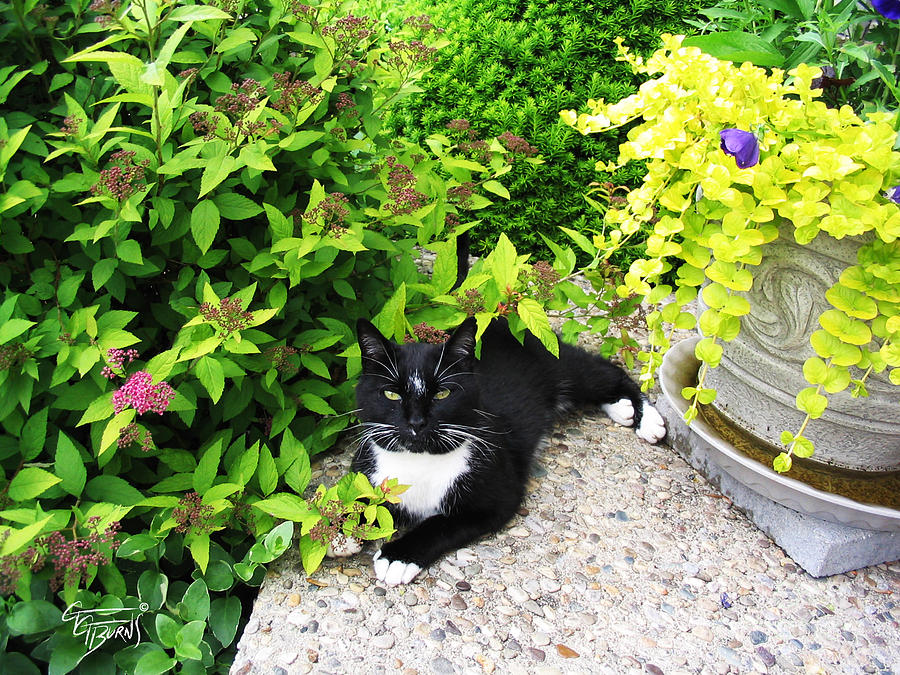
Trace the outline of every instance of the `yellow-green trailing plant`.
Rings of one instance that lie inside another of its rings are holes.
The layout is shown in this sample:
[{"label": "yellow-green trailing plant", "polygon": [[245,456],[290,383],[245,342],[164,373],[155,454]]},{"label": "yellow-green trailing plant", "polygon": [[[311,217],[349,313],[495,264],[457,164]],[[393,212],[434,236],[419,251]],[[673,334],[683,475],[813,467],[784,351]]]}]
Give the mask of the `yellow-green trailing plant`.
[{"label": "yellow-green trailing plant", "polygon": [[[900,385],[900,159],[891,113],[876,113],[863,120],[848,107],[830,108],[818,98],[822,90],[814,88],[820,69],[801,65],[787,72],[721,61],[682,44],[682,36],[663,36],[664,47],[645,60],[629,52],[619,40],[619,58],[650,78],[632,95],[616,103],[588,100],[588,112],[562,111],[562,119],[586,134],[603,132],[640,120],[629,132],[615,164],[598,163],[597,170],[612,170],[637,159],[648,161],[644,183],[629,193],[624,204],[607,212],[604,232],[595,239],[610,253],[649,223],[653,226],[645,258],[633,262],[617,292],[644,296],[657,303],[674,291],[675,302],[649,315],[650,347],[643,355],[643,385],[649,387],[675,328],[694,328],[695,317],[683,310],[701,292],[706,308],[698,318],[703,337],[695,347],[702,364],[697,385],[682,392],[691,403],[685,417],[688,424],[698,415],[698,404],[714,401],[717,392],[704,385],[709,368],[719,365],[723,343],[735,339],[750,305],[742,293],[753,287],[755,270],[766,254],[766,245],[779,237],[777,222],[791,222],[795,241],[804,246],[823,233],[838,238],[875,233],[859,251],[857,264],[847,267],[825,295],[829,304],[809,342],[817,355],[807,359],[802,371],[810,386],[797,393],[796,406],[806,417],[799,429],[781,433],[784,450],[774,461],[775,470],[788,471],[792,456],[811,456],[814,444],[803,435],[810,420],[821,416],[828,404],[827,395],[848,389],[853,396],[865,395],[869,375],[886,371],[892,384]],[[673,288],[660,280],[679,260]]]}]

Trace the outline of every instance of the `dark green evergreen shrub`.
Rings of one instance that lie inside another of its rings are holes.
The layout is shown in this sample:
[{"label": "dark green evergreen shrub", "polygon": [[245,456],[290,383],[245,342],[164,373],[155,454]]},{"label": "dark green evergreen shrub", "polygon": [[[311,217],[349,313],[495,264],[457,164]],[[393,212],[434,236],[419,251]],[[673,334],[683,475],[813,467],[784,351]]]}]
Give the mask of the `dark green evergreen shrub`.
[{"label": "dark green evergreen shrub", "polygon": [[[436,24],[444,27],[451,44],[440,51],[437,64],[421,83],[425,95],[406,100],[393,113],[391,122],[397,131],[416,140],[429,133],[441,131],[453,119],[467,119],[481,138],[508,131],[532,143],[545,159],[543,165],[519,164],[507,179],[512,199],[497,203],[478,214],[483,220],[475,233],[473,247],[479,254],[489,249],[502,231],[522,250],[543,251],[541,233],[558,239],[558,225],[580,230],[601,229],[601,216],[582,197],[592,182],[605,179],[593,169],[597,160],[612,161],[625,134],[584,137],[559,121],[559,110],[581,106],[588,98],[617,100],[633,92],[639,83],[627,65],[616,61],[615,37],[622,37],[632,50],[646,53],[658,47],[658,36],[665,32],[685,32],[684,18],[697,14],[698,1],[652,0],[589,0],[549,2],[518,0],[455,0],[444,4],[406,3],[406,13],[429,12]],[[635,167],[612,178],[618,184],[635,184],[641,169]]]}]

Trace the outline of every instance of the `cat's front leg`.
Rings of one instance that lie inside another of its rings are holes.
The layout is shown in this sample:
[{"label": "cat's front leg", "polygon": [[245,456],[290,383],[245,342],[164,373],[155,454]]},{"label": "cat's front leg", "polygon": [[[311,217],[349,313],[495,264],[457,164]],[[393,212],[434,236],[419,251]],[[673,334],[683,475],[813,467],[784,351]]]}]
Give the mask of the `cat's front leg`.
[{"label": "cat's front leg", "polygon": [[474,517],[436,515],[426,519],[396,540],[385,543],[373,558],[375,574],[378,579],[387,585],[391,586],[410,583],[421,571],[429,566],[446,553],[469,543],[482,535],[499,529],[506,521],[494,516]]}]

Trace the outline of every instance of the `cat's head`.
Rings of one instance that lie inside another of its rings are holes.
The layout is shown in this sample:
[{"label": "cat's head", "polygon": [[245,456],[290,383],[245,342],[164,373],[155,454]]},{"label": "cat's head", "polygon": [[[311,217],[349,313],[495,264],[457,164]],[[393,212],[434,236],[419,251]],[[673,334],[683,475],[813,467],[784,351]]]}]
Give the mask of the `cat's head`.
[{"label": "cat's head", "polygon": [[413,343],[400,345],[385,338],[369,321],[361,319],[356,326],[361,350],[363,370],[356,388],[357,408],[365,426],[364,436],[388,450],[440,454],[452,451],[464,441],[466,432],[477,418],[478,382],[473,370],[476,329],[476,321],[471,318],[463,322],[444,344]]}]

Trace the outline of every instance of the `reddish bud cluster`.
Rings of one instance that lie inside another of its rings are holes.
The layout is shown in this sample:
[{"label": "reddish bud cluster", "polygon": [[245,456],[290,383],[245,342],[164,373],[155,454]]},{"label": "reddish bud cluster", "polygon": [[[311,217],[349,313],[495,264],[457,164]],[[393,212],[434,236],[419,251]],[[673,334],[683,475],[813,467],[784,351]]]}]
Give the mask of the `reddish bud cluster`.
[{"label": "reddish bud cluster", "polygon": [[317,19],[317,10],[309,5],[300,2],[296,0],[290,0],[288,7],[295,18],[309,24],[314,27],[318,25]]},{"label": "reddish bud cluster", "polygon": [[21,365],[34,354],[23,344],[19,343],[13,343],[0,346],[0,371],[7,370],[17,365]]},{"label": "reddish bud cluster", "polygon": [[411,16],[404,20],[403,25],[418,31],[423,34],[433,32],[440,34],[445,33],[444,29],[434,26],[430,16],[423,14],[424,15]]},{"label": "reddish bud cluster", "polygon": [[522,138],[514,135],[510,132],[506,131],[497,138],[506,148],[511,154],[520,154],[526,156],[533,156],[537,154],[539,150]]},{"label": "reddish bud cluster", "polygon": [[455,295],[460,309],[465,312],[468,316],[473,316],[477,313],[484,311],[484,298],[481,292],[477,289],[472,288],[463,292],[457,291]]},{"label": "reddish bud cluster", "polygon": [[453,119],[444,126],[449,130],[454,131],[466,131],[470,130],[471,126],[470,122],[465,119]]},{"label": "reddish bud cluster", "polygon": [[176,76],[180,79],[191,79],[197,76],[199,69],[195,67],[191,67],[179,72]]},{"label": "reddish bud cluster", "polygon": [[384,57],[384,67],[407,73],[416,67],[424,67],[432,64],[436,59],[437,49],[424,44],[421,40],[403,40],[399,41],[391,41],[388,45],[391,55]]},{"label": "reddish bud cluster", "polygon": [[529,285],[529,289],[533,297],[540,302],[546,302],[553,298],[553,292],[556,285],[560,281],[560,276],[548,261],[538,261],[532,265],[530,269],[523,270],[521,276],[524,282]]},{"label": "reddish bud cluster", "polygon": [[140,442],[142,452],[149,452],[153,449],[154,445],[151,432],[147,430],[144,435],[143,440],[141,440],[140,429],[136,423],[130,423],[121,429],[117,441],[117,445],[120,449],[128,447],[136,442]]},{"label": "reddish bud cluster", "polygon": [[346,93],[340,93],[337,98],[336,109],[348,117],[358,117],[359,113],[356,104],[351,96]]},{"label": "reddish bud cluster", "polygon": [[[99,531],[100,517],[92,517],[85,523],[85,527],[91,530],[91,534],[83,538],[66,539],[59,530],[35,542],[45,551],[45,558],[53,565],[54,573],[49,582],[50,590],[55,591],[65,585],[78,583],[92,565],[99,567],[110,563],[113,553],[121,543],[114,538],[120,527],[120,522],[116,521],[109,524],[105,530]],[[44,560],[40,561],[43,567]]]},{"label": "reddish bud cluster", "polygon": [[345,194],[335,192],[328,195],[314,207],[303,214],[302,218],[309,223],[315,223],[321,221],[333,232],[338,233],[344,230],[341,225],[349,214],[349,209],[346,205],[350,202]]},{"label": "reddish bud cluster", "polygon": [[302,79],[295,79],[290,72],[274,73],[273,78],[275,91],[280,93],[279,100],[272,105],[275,109],[285,114],[302,109],[308,105],[314,105],[321,101],[324,94],[321,89]]},{"label": "reddish bud cluster", "polygon": [[192,113],[189,117],[189,120],[196,134],[203,136],[204,140],[213,140],[216,136],[216,130],[218,125],[218,121],[215,117],[210,117],[208,111],[200,111]]},{"label": "reddish bud cluster", "polygon": [[291,373],[298,370],[298,366],[290,358],[298,353],[297,348],[287,345],[277,345],[268,348],[264,353],[265,357],[269,359],[276,370],[283,373]]},{"label": "reddish bud cluster", "polygon": [[195,534],[210,534],[213,530],[214,510],[211,505],[202,503],[202,496],[193,491],[183,495],[179,501],[179,505],[173,509],[172,517],[178,524],[175,528],[175,532],[184,533],[189,531]]},{"label": "reddish bud cluster", "polygon": [[405,215],[413,212],[425,205],[426,196],[413,187],[416,183],[417,179],[408,166],[399,162],[395,156],[387,156],[386,163],[390,170],[387,179],[389,194],[393,201],[384,207],[388,209],[395,215]]},{"label": "reddish bud cluster", "polygon": [[341,142],[346,142],[347,138],[347,133],[345,128],[341,127],[334,127],[328,132]]},{"label": "reddish bud cluster", "polygon": [[134,408],[139,415],[149,411],[161,414],[165,412],[176,392],[169,384],[163,381],[153,384],[152,375],[145,371],[138,371],[130,376],[123,386],[118,389],[113,395],[113,404],[115,413],[118,414],[129,407]]},{"label": "reddish bud cluster", "polygon": [[145,177],[145,170],[149,165],[149,160],[145,159],[138,164],[134,164],[135,151],[123,151],[114,152],[109,159],[114,165],[101,171],[98,183],[91,187],[91,191],[95,196],[105,193],[120,201],[124,201],[139,190],[146,188]]},{"label": "reddish bud cluster", "polygon": [[468,181],[456,186],[447,188],[447,197],[449,202],[457,205],[462,208],[466,208],[470,205],[472,197],[474,193],[474,182]]},{"label": "reddish bud cluster", "polygon": [[95,18],[95,22],[104,26],[115,20],[115,15],[121,4],[121,0],[93,0],[88,8],[91,11],[101,14]]},{"label": "reddish bud cluster", "polygon": [[444,222],[445,226],[451,229],[455,228],[460,224],[460,220],[458,215],[454,213],[445,214]]},{"label": "reddish bud cluster", "polygon": [[216,98],[215,111],[226,113],[234,121],[242,118],[249,113],[255,110],[267,93],[264,87],[257,81],[251,78],[246,78],[243,82],[231,84],[232,93],[222,95]]},{"label": "reddish bud cluster", "polygon": [[330,36],[336,41],[336,52],[347,54],[373,35],[375,21],[368,17],[358,17],[350,14],[337,20],[334,24],[323,27],[322,36]]},{"label": "reddish bud cluster", "polygon": [[199,312],[206,321],[217,324],[224,334],[228,334],[245,328],[253,318],[252,312],[243,310],[241,302],[238,298],[224,298],[219,301],[219,306],[215,307],[210,303],[206,302],[200,305]]},{"label": "reddish bud cluster", "polygon": [[83,120],[73,115],[64,118],[63,125],[60,129],[60,131],[63,135],[68,136],[76,135],[78,132],[81,124]]},{"label": "reddish bud cluster", "polygon": [[441,344],[445,342],[449,339],[449,334],[442,330],[433,327],[424,322],[413,326],[413,334],[415,338],[407,335],[406,342],[411,342],[416,341],[432,344]]}]

